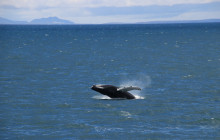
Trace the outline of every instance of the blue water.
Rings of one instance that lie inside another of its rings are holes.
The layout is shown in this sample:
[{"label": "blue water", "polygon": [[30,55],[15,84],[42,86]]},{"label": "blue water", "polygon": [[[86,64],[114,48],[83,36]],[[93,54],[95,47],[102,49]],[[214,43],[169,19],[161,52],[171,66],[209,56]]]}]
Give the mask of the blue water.
[{"label": "blue water", "polygon": [[[12,26],[0,25],[0,32],[0,139],[185,139],[220,139],[220,39],[220,24],[175,24],[153,25],[93,25],[55,26]],[[132,85],[142,87],[141,92],[132,92],[139,99],[133,100],[114,100],[89,89],[94,84],[110,84],[118,86]]]}]

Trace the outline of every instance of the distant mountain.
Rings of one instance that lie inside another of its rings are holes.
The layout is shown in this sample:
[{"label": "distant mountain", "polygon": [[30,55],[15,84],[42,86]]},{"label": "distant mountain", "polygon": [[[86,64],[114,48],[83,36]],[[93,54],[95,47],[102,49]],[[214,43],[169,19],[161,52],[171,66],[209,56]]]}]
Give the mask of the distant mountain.
[{"label": "distant mountain", "polygon": [[5,18],[0,17],[0,24],[27,24],[29,22],[23,21],[15,21],[9,20]]},{"label": "distant mountain", "polygon": [[67,20],[56,18],[58,17],[47,17],[49,18],[44,18],[36,19],[32,20],[29,24],[75,24],[72,22]]},{"label": "distant mountain", "polygon": [[[33,24],[42,25],[53,25],[62,24],[60,25],[67,24],[75,24],[74,22],[67,20],[61,19],[57,17],[51,17],[45,18],[35,19],[30,22],[24,21],[15,21],[0,17],[0,25],[3,24],[20,24],[29,25]],[[184,23],[220,23],[220,19],[207,19],[203,20],[187,20],[171,21],[153,21],[145,22],[129,23],[114,22],[108,23],[103,23],[106,24],[167,24]]]},{"label": "distant mountain", "polygon": [[41,25],[46,24],[46,25],[49,24],[75,24],[72,22],[67,20],[56,18],[58,17],[51,17],[45,18],[35,19],[30,22],[22,21],[15,21],[4,18],[1,18],[0,16],[0,24],[43,24]]}]

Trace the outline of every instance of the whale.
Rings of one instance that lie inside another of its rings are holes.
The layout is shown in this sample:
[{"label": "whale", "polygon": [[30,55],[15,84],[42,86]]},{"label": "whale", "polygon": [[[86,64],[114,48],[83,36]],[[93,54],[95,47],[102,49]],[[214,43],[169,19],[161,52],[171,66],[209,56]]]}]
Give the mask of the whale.
[{"label": "whale", "polygon": [[135,86],[119,87],[111,85],[94,85],[90,88],[93,90],[107,96],[111,98],[115,98],[130,99],[135,99],[135,96],[128,92],[128,91],[135,90],[141,90],[141,88]]}]

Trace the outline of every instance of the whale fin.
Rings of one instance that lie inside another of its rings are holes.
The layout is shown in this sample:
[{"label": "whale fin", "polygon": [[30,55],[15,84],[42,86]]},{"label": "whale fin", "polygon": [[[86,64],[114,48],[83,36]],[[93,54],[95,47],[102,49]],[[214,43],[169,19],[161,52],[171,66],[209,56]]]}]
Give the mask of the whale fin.
[{"label": "whale fin", "polygon": [[130,87],[121,87],[116,90],[119,91],[124,91],[137,90],[141,90],[141,88],[133,86],[128,86]]}]

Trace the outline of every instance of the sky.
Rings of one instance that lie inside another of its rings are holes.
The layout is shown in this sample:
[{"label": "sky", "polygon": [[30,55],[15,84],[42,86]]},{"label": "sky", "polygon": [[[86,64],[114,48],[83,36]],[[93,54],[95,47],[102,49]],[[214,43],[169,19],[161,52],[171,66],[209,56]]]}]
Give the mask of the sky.
[{"label": "sky", "polygon": [[22,21],[30,21],[34,19],[40,18],[53,17],[55,16],[64,19],[69,20],[75,23],[82,24],[90,24],[113,23],[134,23],[138,22],[159,21],[189,20],[214,19],[220,19],[220,0],[0,0],[0,17],[6,18],[11,20]]}]

